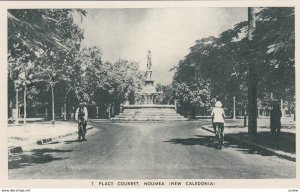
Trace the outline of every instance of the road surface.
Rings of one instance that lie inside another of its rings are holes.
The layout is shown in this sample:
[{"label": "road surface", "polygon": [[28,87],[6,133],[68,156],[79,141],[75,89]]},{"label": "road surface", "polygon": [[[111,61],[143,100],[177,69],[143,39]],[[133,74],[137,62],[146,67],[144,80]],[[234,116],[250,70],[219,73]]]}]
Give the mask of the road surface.
[{"label": "road surface", "polygon": [[215,144],[211,133],[201,129],[201,126],[210,123],[205,121],[193,121],[162,123],[114,123],[108,122],[94,123],[94,129],[88,131],[87,142],[76,142],[77,136],[73,135],[63,138],[52,144],[42,145],[36,147],[15,157],[9,164],[9,179],[252,179],[291,178],[295,178],[296,174],[296,163],[250,148],[226,139],[225,134],[226,147],[221,151],[215,148]]}]

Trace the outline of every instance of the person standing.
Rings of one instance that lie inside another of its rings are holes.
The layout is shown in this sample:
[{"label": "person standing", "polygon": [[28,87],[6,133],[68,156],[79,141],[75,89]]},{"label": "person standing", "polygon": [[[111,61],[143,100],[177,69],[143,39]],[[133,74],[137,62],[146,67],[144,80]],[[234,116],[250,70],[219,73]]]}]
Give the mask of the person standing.
[{"label": "person standing", "polygon": [[272,110],[271,111],[270,125],[271,129],[271,134],[273,135],[277,135],[277,137],[280,133],[281,125],[281,121],[282,113],[278,104],[276,105],[274,105]]},{"label": "person standing", "polygon": [[224,109],[222,107],[222,103],[219,101],[218,100],[215,104],[215,106],[212,111],[211,116],[213,124],[214,132],[215,130],[216,137],[218,137],[217,132],[217,128],[219,132],[220,131],[221,140],[221,144],[220,148],[222,148],[224,143],[224,132],[225,114]]}]

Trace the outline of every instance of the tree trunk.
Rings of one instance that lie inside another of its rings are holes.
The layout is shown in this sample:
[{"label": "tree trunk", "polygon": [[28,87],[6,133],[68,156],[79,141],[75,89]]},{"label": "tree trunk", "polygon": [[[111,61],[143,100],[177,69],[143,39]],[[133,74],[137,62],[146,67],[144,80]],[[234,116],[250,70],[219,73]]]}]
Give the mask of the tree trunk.
[{"label": "tree trunk", "polygon": [[67,120],[67,110],[66,107],[67,109],[66,99],[67,101],[67,96],[65,96],[64,101],[64,120]]},{"label": "tree trunk", "polygon": [[193,104],[192,107],[192,119],[196,119],[196,108]]},{"label": "tree trunk", "polygon": [[19,101],[18,95],[19,97],[19,91],[17,87],[16,92],[16,117],[15,124],[19,124],[19,106],[18,99]]},{"label": "tree trunk", "polygon": [[26,121],[27,111],[26,113],[27,109],[26,99],[27,95],[27,86],[25,82],[24,91],[24,119],[23,117],[24,121],[23,121],[26,126]]},{"label": "tree trunk", "polygon": [[288,109],[289,115],[287,116],[291,117],[291,111],[290,100],[288,100]]},{"label": "tree trunk", "polygon": [[55,104],[54,101],[54,88],[55,87],[51,86],[52,100],[52,124],[55,124],[55,112],[54,109],[55,111],[54,104]]},{"label": "tree trunk", "polygon": [[254,48],[253,43],[253,33],[255,29],[256,25],[255,20],[255,9],[249,7],[248,10],[248,35],[249,53],[250,57],[249,58],[249,67],[248,88],[248,106],[249,112],[248,129],[248,133],[250,138],[251,138],[256,135],[257,131],[257,79],[257,75],[255,63],[252,53]]}]

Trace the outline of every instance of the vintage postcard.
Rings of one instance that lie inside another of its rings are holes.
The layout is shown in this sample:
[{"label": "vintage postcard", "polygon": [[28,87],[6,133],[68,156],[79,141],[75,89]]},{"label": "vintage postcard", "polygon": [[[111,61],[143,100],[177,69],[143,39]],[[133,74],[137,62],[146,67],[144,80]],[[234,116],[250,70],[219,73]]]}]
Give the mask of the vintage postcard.
[{"label": "vintage postcard", "polygon": [[299,3],[295,1],[147,1],[65,1],[10,1],[0,2],[1,28],[1,98],[1,188],[91,188],[95,189],[106,188],[283,188],[293,191],[299,190],[299,171],[297,139],[296,70],[298,37]]}]

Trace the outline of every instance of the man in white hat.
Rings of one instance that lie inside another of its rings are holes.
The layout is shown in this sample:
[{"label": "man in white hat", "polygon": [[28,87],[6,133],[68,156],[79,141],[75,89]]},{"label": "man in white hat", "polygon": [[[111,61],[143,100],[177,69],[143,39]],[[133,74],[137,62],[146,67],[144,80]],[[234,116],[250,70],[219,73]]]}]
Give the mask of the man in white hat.
[{"label": "man in white hat", "polygon": [[224,138],[224,130],[225,114],[224,109],[222,107],[222,103],[219,101],[218,100],[215,104],[215,106],[212,111],[211,116],[213,123],[213,127],[217,138],[217,126],[219,131],[220,129],[221,133],[221,145],[223,145],[219,147],[221,147],[223,146]]},{"label": "man in white hat", "polygon": [[[86,128],[87,127],[88,113],[87,108],[86,108],[84,103],[82,101],[79,105],[79,106],[76,111],[75,116],[75,120],[78,121],[78,128],[82,122],[84,134],[83,136],[83,140],[85,140]],[[78,137],[78,140],[80,140],[80,137]]]}]

